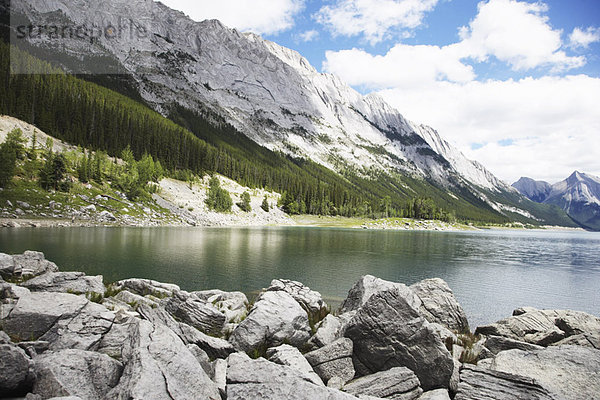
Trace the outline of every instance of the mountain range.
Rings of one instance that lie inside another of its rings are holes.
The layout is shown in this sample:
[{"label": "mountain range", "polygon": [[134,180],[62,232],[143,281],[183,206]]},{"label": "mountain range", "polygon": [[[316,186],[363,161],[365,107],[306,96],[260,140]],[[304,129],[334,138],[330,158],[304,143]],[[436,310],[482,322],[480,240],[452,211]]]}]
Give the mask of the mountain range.
[{"label": "mountain range", "polygon": [[[536,204],[496,177],[480,164],[467,158],[456,148],[442,138],[435,129],[409,121],[376,94],[363,96],[333,75],[320,73],[300,54],[251,33],[241,33],[214,20],[197,22],[159,2],[148,0],[100,0],[93,3],[83,0],[25,0],[11,3],[12,25],[100,27],[111,32],[83,40],[74,36],[57,39],[43,34],[25,36],[28,51],[37,57],[49,60],[68,72],[89,74],[84,77],[116,90],[142,102],[210,143],[226,142],[233,147],[240,140],[227,137],[206,137],[197,127],[198,117],[216,126],[227,124],[256,144],[275,154],[283,154],[293,159],[308,160],[337,173],[341,183],[365,188],[355,182],[385,182],[385,192],[405,200],[414,197],[430,196],[444,208],[467,210],[459,213],[460,218],[476,213],[480,219],[545,224],[574,225],[557,207]],[[13,28],[12,35],[25,32]],[[376,197],[383,191],[370,193]],[[11,7],[3,0],[2,7]]]},{"label": "mountain range", "polygon": [[576,171],[566,179],[552,185],[544,181],[536,181],[530,178],[522,177],[512,185],[521,193],[533,201],[540,203],[556,205],[562,208],[568,215],[582,226],[594,230],[600,230],[600,178],[595,176]]}]

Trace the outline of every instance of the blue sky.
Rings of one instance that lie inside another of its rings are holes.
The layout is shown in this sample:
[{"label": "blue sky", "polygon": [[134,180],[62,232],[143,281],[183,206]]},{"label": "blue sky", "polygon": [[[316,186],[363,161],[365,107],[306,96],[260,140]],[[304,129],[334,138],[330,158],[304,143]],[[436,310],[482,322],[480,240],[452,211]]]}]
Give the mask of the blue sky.
[{"label": "blue sky", "polygon": [[260,34],[265,38],[298,51],[321,72],[336,74],[361,93],[378,92],[407,118],[433,127],[468,156],[481,162],[495,174],[510,183],[524,175],[553,182],[564,179],[575,170],[600,175],[600,0],[594,0],[325,0],[164,0],[167,5],[182,10],[196,20],[216,18],[231,27]]}]

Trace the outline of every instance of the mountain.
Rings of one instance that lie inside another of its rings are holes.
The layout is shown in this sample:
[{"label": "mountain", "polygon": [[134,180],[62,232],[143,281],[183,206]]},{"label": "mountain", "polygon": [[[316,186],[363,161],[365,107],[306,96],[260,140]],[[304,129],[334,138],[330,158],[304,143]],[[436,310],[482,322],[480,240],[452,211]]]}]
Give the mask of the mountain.
[{"label": "mountain", "polygon": [[574,220],[587,229],[600,230],[600,178],[595,176],[576,171],[566,179],[551,186],[545,182],[537,182],[529,178],[522,178],[513,185],[523,194],[533,200],[541,203],[555,205],[561,208]]},{"label": "mountain", "polygon": [[300,54],[250,33],[241,33],[214,20],[196,22],[160,3],[147,0],[99,0],[92,5],[86,0],[25,0],[12,3],[13,23],[66,27],[93,27],[101,32],[111,32],[81,39],[74,35],[62,37],[58,40],[44,34],[27,36],[28,50],[39,57],[48,59],[73,72],[90,72],[98,79],[102,72],[121,73],[113,87],[121,91],[126,87],[151,107],[211,143],[225,143],[239,150],[239,138],[207,136],[197,125],[197,117],[215,124],[229,124],[255,143],[273,152],[311,161],[337,172],[345,180],[362,188],[370,181],[385,186],[385,191],[371,192],[375,196],[389,192],[402,199],[421,196],[433,197],[445,208],[465,210],[460,216],[472,215],[485,220],[518,220],[530,223],[563,223],[567,219],[550,208],[541,208],[519,195],[517,191],[495,177],[480,164],[469,160],[431,128],[408,121],[377,94],[363,96],[333,75],[319,73]]},{"label": "mountain", "polygon": [[530,178],[525,177],[521,177],[518,181],[511,185],[518,190],[522,194],[531,200],[535,202],[541,203],[545,201],[552,189],[550,184],[544,181],[536,181]]}]

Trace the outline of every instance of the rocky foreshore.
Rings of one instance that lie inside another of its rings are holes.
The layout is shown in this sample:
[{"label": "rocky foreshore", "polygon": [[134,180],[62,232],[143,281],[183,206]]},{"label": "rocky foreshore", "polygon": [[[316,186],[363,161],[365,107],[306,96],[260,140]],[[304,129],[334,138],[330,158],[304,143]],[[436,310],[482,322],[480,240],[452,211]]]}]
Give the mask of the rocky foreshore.
[{"label": "rocky foreshore", "polygon": [[469,399],[600,399],[600,318],[582,312],[558,310],[517,309],[509,318],[470,331],[466,315],[447,284],[442,279],[428,279],[410,286],[363,276],[350,290],[339,310],[332,314],[320,294],[298,282],[276,279],[250,304],[244,293],[215,290],[187,292],[174,285],[143,279],[129,279],[105,285],[102,276],[90,276],[77,272],[62,272],[39,252],[26,252],[21,255],[0,254],[0,397],[31,399],[63,398],[88,400],[101,399],[330,399],[464,400]]}]

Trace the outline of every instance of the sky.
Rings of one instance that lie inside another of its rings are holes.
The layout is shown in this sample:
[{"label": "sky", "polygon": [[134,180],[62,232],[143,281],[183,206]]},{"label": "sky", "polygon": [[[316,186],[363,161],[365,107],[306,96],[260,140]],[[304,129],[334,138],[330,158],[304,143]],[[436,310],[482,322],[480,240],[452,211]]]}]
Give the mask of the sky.
[{"label": "sky", "polygon": [[600,177],[600,0],[323,0],[162,0],[165,4],[184,12],[196,20],[217,18],[230,27],[259,34],[264,38],[296,50],[321,72],[335,74],[363,94],[377,92],[411,121],[431,126],[469,158],[479,161],[498,177],[510,183],[523,176],[554,183],[564,179],[576,170]]}]

